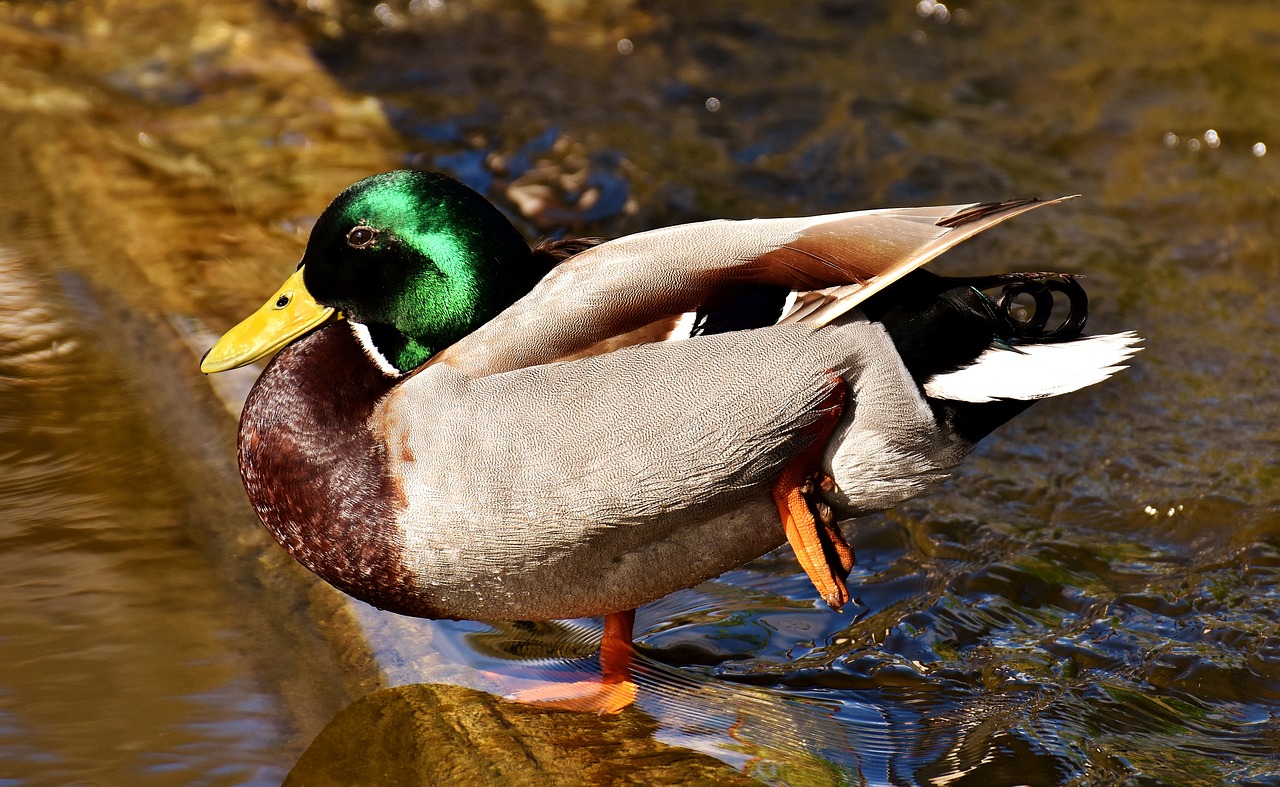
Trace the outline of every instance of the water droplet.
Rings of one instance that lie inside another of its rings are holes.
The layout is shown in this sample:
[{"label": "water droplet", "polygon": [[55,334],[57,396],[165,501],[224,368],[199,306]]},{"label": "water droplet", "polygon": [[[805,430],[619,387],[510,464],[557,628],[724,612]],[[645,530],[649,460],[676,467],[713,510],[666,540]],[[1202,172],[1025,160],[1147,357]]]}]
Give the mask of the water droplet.
[{"label": "water droplet", "polygon": [[1200,147],[1200,139],[1192,138],[1187,141],[1187,149],[1193,152],[1199,151]]},{"label": "water droplet", "polygon": [[1255,157],[1261,157],[1265,155],[1267,151],[1267,147],[1265,143],[1261,142],[1256,142],[1252,147],[1252,152]]},{"label": "water droplet", "polygon": [[1213,129],[1209,129],[1204,134],[1205,143],[1211,148],[1218,148],[1222,142],[1217,131]]},{"label": "water droplet", "polygon": [[374,15],[383,26],[389,28],[394,29],[400,27],[403,23],[398,14],[386,3],[379,3],[373,10]]},{"label": "water droplet", "polygon": [[622,38],[617,43],[617,51],[623,55],[630,55],[634,49],[634,44],[629,38]]},{"label": "water droplet", "polygon": [[951,14],[948,8],[943,3],[937,3],[934,8],[932,13],[934,20],[940,24],[947,24],[950,20]]},{"label": "water droplet", "polygon": [[145,147],[150,147],[153,143],[152,137],[144,132],[139,132],[137,136],[139,144]]},{"label": "water droplet", "polygon": [[1159,510],[1150,505],[1144,506],[1144,512],[1149,515],[1153,516],[1159,514]]},{"label": "water droplet", "polygon": [[706,109],[711,112],[717,112],[721,107],[721,101],[715,97],[710,97],[706,100],[705,105]]},{"label": "water droplet", "polygon": [[1165,146],[1172,149],[1177,147],[1180,141],[1178,136],[1174,133],[1170,131],[1165,133],[1163,137],[1163,142]]},{"label": "water droplet", "polygon": [[917,4],[916,11],[919,16],[927,18],[933,14],[935,7],[939,4],[934,0],[921,0]]}]

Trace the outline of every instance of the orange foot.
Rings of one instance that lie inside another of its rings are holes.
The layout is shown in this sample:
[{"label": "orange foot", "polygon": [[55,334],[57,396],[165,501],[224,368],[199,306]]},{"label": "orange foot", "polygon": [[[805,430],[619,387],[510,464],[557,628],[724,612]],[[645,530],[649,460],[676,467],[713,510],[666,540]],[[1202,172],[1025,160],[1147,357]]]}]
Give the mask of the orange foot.
[{"label": "orange foot", "polygon": [[510,697],[514,701],[542,708],[580,712],[593,712],[601,715],[616,714],[633,704],[637,695],[637,686],[634,681],[628,680],[614,684],[592,681],[576,681],[568,683],[549,683],[519,691]]},{"label": "orange foot", "polygon": [[604,633],[600,649],[601,677],[599,681],[576,681],[565,683],[548,682],[516,692],[512,697],[515,701],[552,709],[605,714],[616,714],[633,704],[637,695],[637,686],[630,676],[634,653],[632,642],[635,610],[606,614]]},{"label": "orange foot", "polygon": [[820,417],[809,429],[814,435],[813,442],[798,454],[785,468],[771,489],[788,539],[801,565],[825,602],[838,612],[851,599],[844,581],[855,562],[853,551],[835,524],[831,509],[819,500],[810,501],[818,486],[828,489],[833,480],[816,470],[824,450],[842,414],[845,391],[843,380],[836,376],[836,385],[820,406]]}]

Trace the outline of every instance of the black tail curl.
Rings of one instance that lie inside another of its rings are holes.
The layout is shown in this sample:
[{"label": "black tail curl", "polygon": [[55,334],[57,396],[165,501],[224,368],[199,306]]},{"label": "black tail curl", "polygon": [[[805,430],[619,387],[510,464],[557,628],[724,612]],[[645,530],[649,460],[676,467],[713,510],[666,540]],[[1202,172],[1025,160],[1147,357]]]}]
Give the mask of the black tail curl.
[{"label": "black tail curl", "polygon": [[[1088,319],[1088,295],[1073,275],[1050,272],[1030,273],[1008,273],[982,277],[948,278],[950,282],[967,285],[979,291],[1001,287],[1000,295],[993,300],[1000,325],[996,333],[1007,342],[1049,343],[1073,340],[1081,335]],[[1055,293],[1063,294],[1067,303],[1067,315],[1052,327],[1048,327],[1055,310]],[[1029,296],[1033,302],[1033,308],[1027,309],[1024,301],[1018,300],[1023,296]]]},{"label": "black tail curl", "polygon": [[[909,371],[921,385],[932,376],[958,370],[974,362],[979,355],[994,344],[1016,351],[1022,345],[1068,341],[1079,337],[1087,319],[1089,299],[1073,275],[1046,272],[1009,273],[977,277],[944,277],[918,269],[861,304],[861,308],[868,318],[884,324]],[[984,290],[998,289],[1000,294],[988,295]],[[1066,315],[1060,314],[1065,301]]]},{"label": "black tail curl", "polygon": [[[866,301],[861,307],[869,318],[882,323],[891,336],[905,366],[922,388],[931,377],[966,367],[995,344],[1018,353],[1020,346],[1069,341],[1080,337],[1088,317],[1088,297],[1073,275],[1049,272],[1009,273],[978,277],[942,277],[919,269]],[[972,444],[1031,405],[1031,401],[1007,400],[979,403],[927,399],[943,429]],[[1060,314],[1065,301],[1066,315]]]}]

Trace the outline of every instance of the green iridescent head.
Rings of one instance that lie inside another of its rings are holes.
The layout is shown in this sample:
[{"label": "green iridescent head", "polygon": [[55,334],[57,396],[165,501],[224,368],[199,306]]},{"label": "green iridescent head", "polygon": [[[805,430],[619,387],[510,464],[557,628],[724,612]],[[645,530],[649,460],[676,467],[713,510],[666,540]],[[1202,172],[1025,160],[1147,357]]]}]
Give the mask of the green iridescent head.
[{"label": "green iridescent head", "polygon": [[482,196],[445,174],[419,171],[396,171],[365,178],[336,196],[314,226],[300,267],[306,288],[318,304],[340,310],[347,319],[366,327],[377,351],[402,373],[416,368],[431,356],[482,325],[534,287],[542,271],[530,263],[530,248],[508,220]]}]

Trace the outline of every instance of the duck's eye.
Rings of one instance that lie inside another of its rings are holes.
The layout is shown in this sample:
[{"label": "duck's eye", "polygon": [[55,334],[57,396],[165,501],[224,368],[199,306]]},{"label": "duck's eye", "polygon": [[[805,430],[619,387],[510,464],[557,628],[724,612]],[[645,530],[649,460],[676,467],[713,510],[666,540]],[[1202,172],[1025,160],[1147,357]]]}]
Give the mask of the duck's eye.
[{"label": "duck's eye", "polygon": [[377,236],[377,231],[372,228],[365,225],[359,225],[349,231],[346,237],[347,242],[350,247],[358,249],[362,249],[367,247],[373,243]]},{"label": "duck's eye", "polygon": [[280,296],[275,303],[275,309],[283,309],[289,304],[292,298],[292,293],[287,293]]}]

